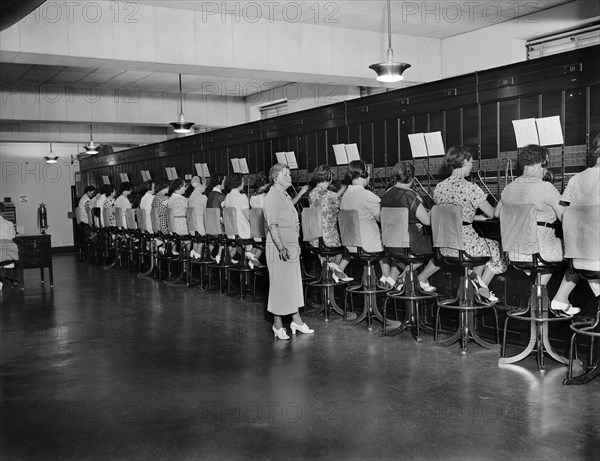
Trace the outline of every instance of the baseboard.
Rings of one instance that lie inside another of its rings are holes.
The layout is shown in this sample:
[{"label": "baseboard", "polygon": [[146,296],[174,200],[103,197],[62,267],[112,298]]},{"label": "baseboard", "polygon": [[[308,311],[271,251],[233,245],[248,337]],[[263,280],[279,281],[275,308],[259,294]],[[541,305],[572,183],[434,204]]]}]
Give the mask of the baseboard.
[{"label": "baseboard", "polygon": [[76,247],[74,246],[63,246],[59,247],[52,247],[51,250],[52,254],[69,253],[76,252]]}]

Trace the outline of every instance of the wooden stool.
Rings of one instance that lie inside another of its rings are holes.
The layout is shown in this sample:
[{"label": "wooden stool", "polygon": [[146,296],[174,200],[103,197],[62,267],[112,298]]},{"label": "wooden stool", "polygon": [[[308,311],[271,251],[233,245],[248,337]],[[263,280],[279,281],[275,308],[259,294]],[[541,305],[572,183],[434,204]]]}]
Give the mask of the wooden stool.
[{"label": "wooden stool", "polygon": [[[531,287],[528,305],[525,310],[515,310],[508,312],[506,317],[500,358],[497,364],[510,364],[523,360],[536,350],[536,358],[539,371],[545,374],[544,352],[557,361],[564,364],[568,363],[567,359],[555,352],[551,346],[548,335],[548,329],[549,323],[559,322],[568,320],[572,317],[549,317],[549,301],[546,286],[542,284],[541,279],[542,274],[552,273],[564,269],[564,262],[547,262],[541,258],[537,241],[537,224],[536,211],[533,205],[510,205],[504,204],[500,211],[500,218],[502,245],[510,263],[516,269],[530,273],[534,279]],[[530,339],[526,348],[520,353],[512,357],[506,357],[506,336],[509,319],[530,322]],[[531,257],[530,261],[518,261],[517,255]]]},{"label": "wooden stool", "polygon": [[[494,348],[498,346],[481,339],[476,330],[475,313],[489,308],[493,309],[496,321],[496,336],[498,336],[498,322],[495,306],[496,302],[481,302],[469,277],[469,271],[474,267],[482,265],[488,261],[490,257],[473,257],[464,250],[462,227],[462,208],[458,206],[434,206],[431,211],[432,236],[437,260],[441,261],[448,265],[452,265],[462,267],[464,271],[460,279],[457,296],[451,300],[438,301],[435,324],[434,340],[443,346],[449,346],[460,340],[460,355],[467,355],[467,342],[471,339],[484,348]],[[459,326],[457,330],[450,338],[438,342],[438,338],[440,326],[440,308],[455,310],[459,312]],[[452,249],[458,252],[457,257],[442,256],[441,248]]]},{"label": "wooden stool", "polygon": [[[419,313],[420,301],[437,301],[437,293],[422,292],[414,264],[426,262],[433,258],[433,254],[417,255],[410,250],[409,225],[408,208],[393,208],[383,207],[381,211],[382,241],[386,256],[410,267],[406,272],[402,292],[392,290],[388,292],[383,311],[383,330],[380,336],[396,336],[409,328],[416,342],[423,342],[420,333],[421,328],[428,330],[422,324]],[[387,308],[389,300],[393,300],[395,309],[397,300],[403,300],[405,304],[404,318],[400,327],[388,332],[386,328],[387,314]]]},{"label": "wooden stool", "polygon": [[358,212],[355,210],[340,210],[338,217],[342,245],[346,248],[346,252],[349,247],[356,247],[356,253],[349,252],[350,258],[365,262],[361,284],[348,286],[346,289],[346,298],[350,295],[352,303],[352,295],[363,295],[363,309],[356,319],[352,320],[347,318],[347,300],[344,304],[344,320],[351,325],[356,325],[366,318],[368,329],[372,330],[372,318],[374,317],[383,323],[383,317],[377,306],[377,295],[381,294],[385,294],[391,290],[383,289],[377,287],[377,277],[372,262],[378,260],[383,256],[383,252],[375,252],[371,253],[363,250],[359,224]]},{"label": "wooden stool", "polygon": [[322,212],[321,208],[315,207],[307,207],[302,210],[301,220],[302,224],[302,236],[304,242],[318,241],[318,247],[309,247],[312,252],[325,260],[321,268],[320,277],[316,280],[310,280],[306,282],[305,295],[306,300],[308,288],[313,288],[319,290],[321,295],[321,302],[317,307],[317,312],[309,315],[316,316],[323,312],[325,321],[329,321],[329,315],[332,310],[340,315],[344,316],[344,311],[336,303],[334,293],[335,287],[340,286],[345,286],[349,282],[342,281],[336,282],[333,277],[333,272],[329,266],[331,256],[338,256],[343,253],[343,247],[327,247],[323,240],[323,225]]},{"label": "wooden stool", "polygon": [[[592,270],[583,268],[584,260],[596,262],[600,261],[600,230],[598,226],[600,219],[600,206],[572,207],[568,206],[563,215],[563,230],[565,250],[565,256],[569,264],[569,272],[576,272],[585,279],[592,280],[600,280],[600,270]],[[600,373],[600,297],[596,297],[596,311],[595,320],[573,323],[570,327],[573,332],[570,344],[569,369],[567,378],[562,383],[567,385],[585,384],[597,378]],[[586,371],[581,375],[574,377],[573,372],[574,355],[576,355],[576,335],[583,335],[590,338],[589,356]],[[581,226],[583,222],[592,223],[591,226]]]}]

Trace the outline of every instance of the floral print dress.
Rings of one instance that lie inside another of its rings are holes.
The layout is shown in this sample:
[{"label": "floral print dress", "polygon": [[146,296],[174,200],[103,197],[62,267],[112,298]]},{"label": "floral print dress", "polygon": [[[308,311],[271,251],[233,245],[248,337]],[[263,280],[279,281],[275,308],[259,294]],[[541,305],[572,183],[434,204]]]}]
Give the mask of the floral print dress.
[{"label": "floral print dress", "polygon": [[[478,208],[487,199],[487,194],[478,186],[462,178],[451,176],[437,185],[434,191],[434,200],[437,205],[456,205],[463,208],[463,223],[469,223],[463,225],[463,239],[466,252],[471,256],[489,256],[490,260],[486,264],[495,275],[507,271],[507,266],[502,255],[499,242],[479,236],[471,224]],[[442,254],[451,257],[458,257],[458,251],[449,249],[441,249]]]},{"label": "floral print dress", "polygon": [[116,225],[115,211],[116,205],[116,201],[112,196],[108,196],[104,204],[104,208],[108,209],[108,226],[111,227],[115,227]]},{"label": "floral print dress", "polygon": [[[309,193],[309,202],[311,207],[318,207],[322,209],[323,225],[323,238],[324,244],[328,247],[341,247],[341,242],[337,222],[341,199],[340,195],[329,190],[318,187],[318,186]],[[318,246],[318,239],[310,242],[311,246]]]}]

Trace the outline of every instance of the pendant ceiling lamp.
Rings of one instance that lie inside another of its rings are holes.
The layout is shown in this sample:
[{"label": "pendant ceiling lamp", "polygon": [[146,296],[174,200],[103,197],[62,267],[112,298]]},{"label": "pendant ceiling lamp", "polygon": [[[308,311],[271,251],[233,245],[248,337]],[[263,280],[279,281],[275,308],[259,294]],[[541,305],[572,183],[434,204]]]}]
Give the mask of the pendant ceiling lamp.
[{"label": "pendant ceiling lamp", "polygon": [[183,100],[182,85],[181,74],[179,74],[179,85],[180,107],[180,113],[178,122],[171,122],[170,125],[172,125],[174,129],[175,133],[186,134],[190,132],[192,126],[196,123],[192,122],[185,122],[185,119],[183,111]]},{"label": "pendant ceiling lamp", "polygon": [[50,143],[50,150],[49,155],[48,155],[44,157],[45,159],[47,164],[52,164],[57,163],[57,161],[59,157],[58,156],[54,156],[52,149],[52,143]]},{"label": "pendant ceiling lamp", "polygon": [[98,150],[100,146],[99,144],[95,144],[93,140],[92,131],[92,124],[90,124],[90,142],[86,145],[83,147],[86,149],[86,153],[92,155],[98,154]]},{"label": "pendant ceiling lamp", "polygon": [[372,65],[368,67],[375,71],[378,75],[376,79],[381,82],[390,83],[398,82],[404,79],[402,73],[412,65],[400,62],[394,62],[393,57],[391,26],[391,1],[387,0],[388,32],[388,39],[387,62]]}]

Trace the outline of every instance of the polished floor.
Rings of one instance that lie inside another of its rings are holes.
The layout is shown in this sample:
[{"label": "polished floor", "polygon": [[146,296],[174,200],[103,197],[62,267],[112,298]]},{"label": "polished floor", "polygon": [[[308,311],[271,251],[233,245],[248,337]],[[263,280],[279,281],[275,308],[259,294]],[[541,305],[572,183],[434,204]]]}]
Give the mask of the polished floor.
[{"label": "polished floor", "polygon": [[300,335],[288,342],[273,340],[264,304],[177,287],[77,261],[74,255],[54,256],[54,290],[39,286],[39,270],[25,270],[26,290],[24,297],[5,285],[1,299],[2,460],[25,459],[79,460],[314,459],[490,460],[600,460],[600,379],[583,386],[563,387],[566,368],[548,359],[549,372],[542,377],[537,370],[533,356],[518,365],[497,366],[498,353],[470,345],[468,357],[458,355],[458,346],[438,348],[429,336],[419,345],[409,335],[381,338],[377,329],[369,332],[365,324],[347,326],[317,318],[305,318],[316,334]]}]

